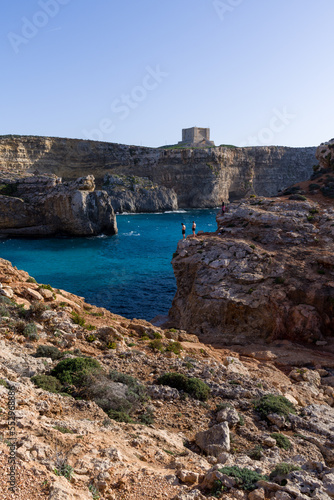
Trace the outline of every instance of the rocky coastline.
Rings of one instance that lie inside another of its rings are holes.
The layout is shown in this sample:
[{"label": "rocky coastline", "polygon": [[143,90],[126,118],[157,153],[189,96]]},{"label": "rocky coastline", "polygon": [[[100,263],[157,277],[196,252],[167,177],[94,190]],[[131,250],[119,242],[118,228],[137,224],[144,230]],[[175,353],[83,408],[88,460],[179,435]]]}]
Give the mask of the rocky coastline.
[{"label": "rocky coastline", "polygon": [[0,186],[0,236],[26,237],[65,236],[94,236],[102,233],[112,235],[117,233],[117,226],[115,214],[109,197],[105,191],[95,190],[94,176],[82,177],[73,182],[63,183],[61,179],[53,175],[41,175],[10,179],[4,179]]}]

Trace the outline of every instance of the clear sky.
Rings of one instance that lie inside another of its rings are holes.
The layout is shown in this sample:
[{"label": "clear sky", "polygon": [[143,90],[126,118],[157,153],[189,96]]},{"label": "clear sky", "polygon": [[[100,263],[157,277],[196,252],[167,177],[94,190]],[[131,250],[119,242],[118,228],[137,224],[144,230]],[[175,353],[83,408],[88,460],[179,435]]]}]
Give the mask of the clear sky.
[{"label": "clear sky", "polygon": [[333,60],[334,38],[334,0],[2,0],[0,10],[0,49],[1,67],[0,134],[46,135],[60,137],[83,138],[154,147],[178,142],[181,138],[181,129],[194,126],[209,127],[215,144],[254,145],[314,146],[334,137],[334,67]]}]

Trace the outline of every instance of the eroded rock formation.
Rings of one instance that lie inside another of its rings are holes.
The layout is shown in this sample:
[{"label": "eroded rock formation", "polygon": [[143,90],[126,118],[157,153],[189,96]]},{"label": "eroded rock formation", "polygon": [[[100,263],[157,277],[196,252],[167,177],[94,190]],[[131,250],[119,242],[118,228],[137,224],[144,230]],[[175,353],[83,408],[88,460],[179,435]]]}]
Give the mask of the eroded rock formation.
[{"label": "eroded rock formation", "polygon": [[158,212],[176,210],[178,207],[177,200],[177,196],[174,190],[153,183],[147,178],[132,176],[132,177],[120,175],[105,174],[103,188],[108,194],[114,209],[117,213],[128,212]]},{"label": "eroded rock formation", "polygon": [[250,192],[265,196],[275,195],[280,190],[294,183],[308,179],[312,172],[312,167],[317,162],[315,156],[316,148],[260,147],[237,148],[233,147],[215,147],[203,149],[174,149],[150,148],[81,140],[43,137],[11,136],[0,138],[0,170],[7,174],[22,175],[27,171],[34,174],[53,173],[65,180],[73,180],[80,176],[94,175],[98,188],[101,188],[106,173],[131,176],[147,177],[154,183],[169,189],[174,189],[177,195],[179,207],[197,208],[214,207],[219,205],[222,200],[241,198]]},{"label": "eroded rock formation", "polygon": [[324,205],[300,195],[301,200],[252,198],[231,204],[229,213],[217,216],[218,230],[214,233],[202,234],[179,242],[176,254],[172,261],[177,282],[177,291],[170,313],[174,325],[200,335],[202,339],[230,343],[246,343],[251,338],[271,339],[282,338],[326,344],[326,338],[334,336],[334,210],[330,202]]},{"label": "eroded rock formation", "polygon": [[110,235],[117,233],[117,228],[115,214],[108,195],[103,191],[95,191],[94,176],[88,176],[69,183],[62,183],[61,179],[53,175],[44,175],[40,176],[29,176],[6,182],[1,185],[0,198],[0,234],[16,236],[53,236],[57,235],[90,236],[103,233]]}]

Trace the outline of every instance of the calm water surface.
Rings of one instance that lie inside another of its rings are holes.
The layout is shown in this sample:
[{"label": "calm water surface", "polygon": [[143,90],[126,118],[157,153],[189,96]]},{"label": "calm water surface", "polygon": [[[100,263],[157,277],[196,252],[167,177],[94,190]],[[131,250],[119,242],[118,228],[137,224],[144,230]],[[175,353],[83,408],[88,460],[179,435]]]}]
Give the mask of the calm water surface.
[{"label": "calm water surface", "polygon": [[24,269],[40,283],[49,284],[55,288],[61,288],[85,298],[87,302],[105,308],[128,318],[141,318],[149,320],[159,314],[167,314],[176,290],[175,280],[171,263],[172,256],[176,249],[178,240],[181,239],[181,221],[187,225],[186,235],[191,234],[192,221],[196,220],[197,230],[216,231],[215,217],[218,209],[213,210],[192,210],[159,214],[128,214],[117,215],[118,234],[110,237],[103,236],[86,238],[52,239],[14,239],[0,240],[0,257],[8,260],[20,269]]}]

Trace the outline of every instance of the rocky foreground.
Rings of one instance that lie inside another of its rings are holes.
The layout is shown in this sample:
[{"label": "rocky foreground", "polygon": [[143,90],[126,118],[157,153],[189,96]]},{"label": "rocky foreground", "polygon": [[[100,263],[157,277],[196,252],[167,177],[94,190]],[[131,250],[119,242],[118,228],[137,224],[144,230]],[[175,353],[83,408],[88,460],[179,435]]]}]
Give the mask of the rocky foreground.
[{"label": "rocky foreground", "polygon": [[[141,320],[129,320],[85,303],[84,299],[45,284],[38,284],[25,272],[12,267],[8,261],[0,259],[0,459],[1,466],[0,499],[105,500],[146,499],[202,500],[211,498],[262,500],[267,499],[330,500],[334,495],[334,357],[287,340],[280,340],[267,345],[244,345],[242,354],[222,347],[216,348],[200,343],[193,330],[161,329]],[[13,493],[8,490],[9,469],[8,460],[10,454],[16,454],[16,489]],[[14,392],[15,433],[10,435],[8,403]],[[260,250],[248,249],[237,238],[236,253],[242,244],[245,254],[261,259]],[[312,238],[314,233],[310,230],[305,237]]]}]

